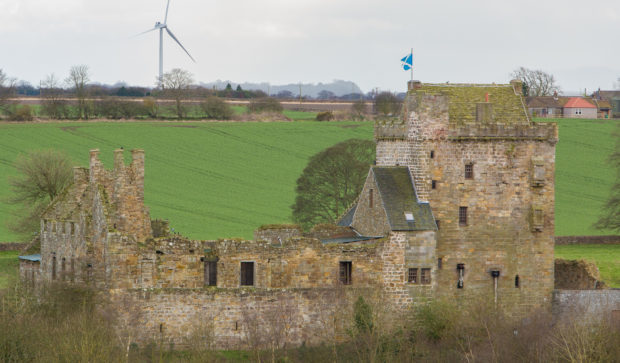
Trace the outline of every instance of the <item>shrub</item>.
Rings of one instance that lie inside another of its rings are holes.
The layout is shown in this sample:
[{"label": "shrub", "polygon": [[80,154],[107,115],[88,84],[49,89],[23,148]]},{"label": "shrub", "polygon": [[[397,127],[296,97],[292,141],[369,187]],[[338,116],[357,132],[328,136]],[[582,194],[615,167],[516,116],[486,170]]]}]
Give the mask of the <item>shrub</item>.
[{"label": "shrub", "polygon": [[325,111],[323,112],[319,112],[316,116],[316,120],[319,121],[330,121],[334,119],[334,115],[333,112],[329,111]]},{"label": "shrub", "polygon": [[351,108],[351,111],[354,119],[360,120],[364,119],[367,112],[366,104],[364,100],[359,100],[354,102]]},{"label": "shrub", "polygon": [[146,97],[143,99],[143,103],[144,111],[149,117],[153,118],[157,118],[159,113],[159,106],[155,99],[152,97]]},{"label": "shrub", "polygon": [[33,115],[32,108],[28,105],[18,105],[11,107],[9,110],[9,116],[10,120],[17,121],[32,121],[33,119]]},{"label": "shrub", "polygon": [[282,112],[283,108],[279,101],[277,99],[269,97],[259,98],[251,100],[248,106],[248,112],[252,113],[269,112]]},{"label": "shrub", "polygon": [[234,113],[231,107],[225,102],[222,99],[215,96],[209,96],[205,101],[201,103],[201,107],[204,112],[208,118],[212,119],[225,120],[231,119]]}]

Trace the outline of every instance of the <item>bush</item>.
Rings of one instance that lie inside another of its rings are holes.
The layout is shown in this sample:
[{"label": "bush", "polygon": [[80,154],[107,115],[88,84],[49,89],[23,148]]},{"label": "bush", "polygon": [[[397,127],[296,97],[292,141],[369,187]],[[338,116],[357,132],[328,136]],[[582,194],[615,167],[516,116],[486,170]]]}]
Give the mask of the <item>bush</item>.
[{"label": "bush", "polygon": [[334,115],[333,112],[329,111],[324,111],[326,112],[319,112],[316,116],[316,120],[319,121],[330,121],[334,119]]},{"label": "bush", "polygon": [[354,102],[351,108],[351,111],[354,119],[360,120],[364,119],[367,112],[367,109],[366,104],[364,100],[359,100]]},{"label": "bush", "polygon": [[152,97],[145,97],[143,100],[143,106],[145,114],[152,118],[157,118],[159,114],[159,105],[156,100]]},{"label": "bush", "polygon": [[402,106],[402,101],[395,95],[390,92],[383,92],[378,94],[375,98],[375,112],[382,115],[387,116],[396,116],[400,114]]},{"label": "bush", "polygon": [[277,99],[269,97],[259,98],[251,100],[248,106],[248,112],[252,113],[271,112],[278,112],[278,113],[282,112],[283,108],[279,101]]},{"label": "bush", "polygon": [[9,119],[15,121],[33,121],[33,113],[32,108],[28,105],[15,105],[9,109]]},{"label": "bush", "polygon": [[202,109],[209,119],[226,120],[231,119],[234,113],[231,107],[225,102],[221,99],[214,96],[209,96],[205,101],[200,104]]}]

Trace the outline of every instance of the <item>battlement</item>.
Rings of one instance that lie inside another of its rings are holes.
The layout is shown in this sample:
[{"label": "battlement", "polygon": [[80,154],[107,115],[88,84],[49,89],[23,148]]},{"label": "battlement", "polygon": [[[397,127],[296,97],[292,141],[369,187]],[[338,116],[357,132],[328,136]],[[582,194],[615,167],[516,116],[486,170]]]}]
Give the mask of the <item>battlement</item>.
[{"label": "battlement", "polygon": [[374,134],[375,140],[403,140],[407,139],[408,133],[408,125],[404,120],[400,119],[398,120],[379,120],[375,122]]},{"label": "battlement", "polygon": [[533,140],[546,141],[554,143],[558,142],[558,132],[556,123],[534,123],[532,124],[476,124],[462,125],[449,129],[447,138],[454,141],[477,140]]}]

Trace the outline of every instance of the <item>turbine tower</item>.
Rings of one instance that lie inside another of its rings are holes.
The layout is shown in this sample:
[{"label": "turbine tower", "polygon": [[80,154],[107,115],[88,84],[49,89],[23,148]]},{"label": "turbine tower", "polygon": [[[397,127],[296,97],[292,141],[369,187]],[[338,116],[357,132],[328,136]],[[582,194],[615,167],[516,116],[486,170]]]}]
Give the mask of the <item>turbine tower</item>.
[{"label": "turbine tower", "polygon": [[167,25],[167,18],[170,0],[168,0],[167,3],[165,17],[163,23],[159,22],[155,22],[155,27],[137,35],[141,35],[152,31],[159,30],[159,71],[158,84],[159,88],[162,88],[163,66],[163,33],[164,29],[168,34],[185,52],[195,63],[195,60],[187,50],[170,30]]}]

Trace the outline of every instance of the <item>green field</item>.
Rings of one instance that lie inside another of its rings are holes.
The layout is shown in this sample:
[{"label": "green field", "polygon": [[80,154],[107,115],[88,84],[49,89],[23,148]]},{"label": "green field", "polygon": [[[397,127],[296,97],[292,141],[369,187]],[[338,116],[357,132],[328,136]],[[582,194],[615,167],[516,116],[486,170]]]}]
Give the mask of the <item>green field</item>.
[{"label": "green field", "polygon": [[572,260],[577,259],[583,259],[595,262],[600,272],[601,279],[611,287],[620,288],[620,244],[610,245],[593,244],[591,245],[560,245],[555,247],[555,257],[559,258]]},{"label": "green field", "polygon": [[[78,165],[87,166],[89,148],[100,148],[102,159],[108,168],[112,167],[112,150],[122,146],[127,150],[138,147],[146,150],[146,185],[145,198],[153,218],[168,218],[175,230],[193,238],[251,237],[253,229],[263,224],[290,222],[290,206],[293,202],[295,182],[310,156],[326,147],[349,138],[372,139],[372,123],[332,122],[326,123],[306,121],[265,123],[213,122],[138,122],[65,122],[30,124],[0,123],[0,202],[8,196],[7,176],[15,173],[12,165],[17,155],[35,149],[52,148],[65,150]],[[617,120],[587,120],[559,119],[560,136],[556,156],[556,235],[594,235],[611,233],[590,228],[607,196],[615,174],[604,161],[613,149],[614,140],[612,134]],[[314,118],[314,114],[296,111],[284,111],[288,116],[297,120]],[[12,241],[17,238],[0,223],[0,241]],[[0,203],[0,221],[10,217],[11,207]]]},{"label": "green field", "polygon": [[[297,121],[267,123],[239,122],[77,122],[26,124],[0,124],[0,201],[8,196],[7,176],[15,173],[12,164],[18,154],[34,149],[51,148],[65,150],[79,166],[88,166],[89,149],[100,148],[101,158],[107,168],[112,168],[113,150],[122,146],[126,149],[143,148],[146,154],[145,203],[150,209],[152,218],[168,218],[175,230],[192,238],[209,239],[223,237],[252,237],[252,230],[263,224],[290,222],[290,206],[294,201],[295,182],[305,166],[310,156],[338,142],[351,138],[371,139],[373,135],[371,122],[313,122]],[[0,229],[0,241],[11,241],[16,238],[2,225]],[[4,203],[0,210],[0,220],[6,220],[10,215],[11,208]],[[126,162],[130,161],[130,153],[126,152]]]},{"label": "green field", "polygon": [[[610,168],[606,161],[613,150],[615,141],[613,133],[620,121],[614,120],[558,119],[553,121],[558,123],[559,129],[559,140],[556,150],[556,181],[555,188],[556,202],[555,206],[556,228],[556,235],[560,236],[575,235],[597,235],[614,234],[610,231],[597,230],[591,227],[598,217],[600,209],[609,195],[611,186],[616,176],[616,171]],[[537,121],[550,121],[547,119],[540,119]]]},{"label": "green field", "polygon": [[0,290],[1,290],[7,287],[10,280],[17,277],[19,263],[18,258],[19,252],[15,251],[0,251]]}]

